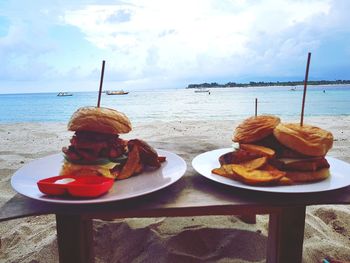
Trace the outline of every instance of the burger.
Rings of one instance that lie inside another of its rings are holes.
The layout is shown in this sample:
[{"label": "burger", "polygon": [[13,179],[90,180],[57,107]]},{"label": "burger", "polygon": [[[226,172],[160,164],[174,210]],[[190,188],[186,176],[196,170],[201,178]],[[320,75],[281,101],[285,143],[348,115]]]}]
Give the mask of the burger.
[{"label": "burger", "polygon": [[275,127],[280,123],[280,119],[276,116],[264,115],[260,115],[255,117],[251,117],[245,120],[240,124],[236,128],[232,137],[232,141],[238,143],[239,147],[235,151],[224,154],[219,159],[221,165],[228,164],[237,164],[245,162],[264,156],[275,157],[275,151],[271,149],[266,147],[258,146],[258,143],[262,141],[272,135]]},{"label": "burger", "polygon": [[329,176],[329,169],[330,165],[325,157],[327,153],[333,146],[333,136],[330,132],[315,126],[309,125],[302,125],[295,123],[288,123],[284,124],[280,123],[273,131],[273,135],[280,145],[276,144],[276,149],[279,153],[279,158],[275,160],[275,166],[280,169],[286,171],[286,176],[295,182],[306,182],[323,180]]},{"label": "burger", "polygon": [[75,132],[70,141],[70,146],[62,148],[65,159],[60,174],[72,176],[77,175],[97,175],[117,179],[124,179],[142,172],[145,166],[160,167],[161,159],[153,148],[144,141],[136,139],[128,141],[120,138],[120,134],[126,134],[132,130],[131,122],[125,114],[113,109],[101,107],[81,107],[72,116],[67,126],[68,130]]},{"label": "burger", "polygon": [[291,183],[297,183],[310,182],[322,180],[329,176],[329,163],[325,157],[328,151],[332,148],[333,142],[333,137],[331,133],[318,127],[309,125],[301,125],[294,123],[281,123],[280,118],[275,116],[261,115],[262,116],[251,117],[242,122],[235,130],[234,135],[232,139],[239,144],[239,149],[231,153],[227,153],[219,158],[221,164],[246,162],[263,156],[267,156],[270,167],[275,168],[281,171],[285,172],[285,179]]}]

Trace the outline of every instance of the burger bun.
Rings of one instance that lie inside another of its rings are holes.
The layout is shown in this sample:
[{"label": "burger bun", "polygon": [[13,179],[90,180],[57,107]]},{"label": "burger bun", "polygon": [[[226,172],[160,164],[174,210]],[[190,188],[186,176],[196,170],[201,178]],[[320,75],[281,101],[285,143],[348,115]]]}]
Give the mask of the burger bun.
[{"label": "burger bun", "polygon": [[273,131],[275,138],[283,145],[301,154],[308,156],[325,156],[332,147],[333,143],[333,137],[332,133],[315,126],[307,125],[300,126],[302,125],[295,123],[286,123],[288,124],[279,123]]},{"label": "burger bun", "polygon": [[330,173],[329,168],[325,168],[315,171],[286,171],[286,172],[285,176],[291,180],[296,183],[308,183],[320,181],[325,179],[329,177],[330,175]]},{"label": "burger bun", "polygon": [[113,109],[101,107],[82,107],[77,110],[72,116],[68,124],[68,130],[73,131],[88,131],[104,133],[111,134],[119,134],[131,132],[132,128],[131,123],[127,116],[123,113]]},{"label": "burger bun", "polygon": [[280,122],[280,118],[275,116],[265,115],[260,115],[255,117],[251,117],[243,121],[235,130],[234,135],[232,139],[234,142],[243,143],[251,143],[256,142],[272,134],[274,129]]}]

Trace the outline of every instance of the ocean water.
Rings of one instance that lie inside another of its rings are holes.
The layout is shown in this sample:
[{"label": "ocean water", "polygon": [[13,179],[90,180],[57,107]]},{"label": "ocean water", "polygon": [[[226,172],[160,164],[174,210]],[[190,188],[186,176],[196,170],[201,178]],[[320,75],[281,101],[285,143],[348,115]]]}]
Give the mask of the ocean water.
[{"label": "ocean water", "polygon": [[[210,93],[195,93],[193,89],[177,89],[138,91],[132,91],[127,95],[111,95],[101,94],[101,106],[116,109],[127,114],[132,122],[140,122],[190,120],[202,121],[209,120],[232,120],[255,115],[255,98],[258,98],[258,114],[273,114],[282,117],[295,117],[300,116],[303,92],[303,87],[296,87],[295,91],[291,91],[291,87],[265,87],[253,88],[225,88],[210,89]],[[95,106],[97,102],[98,92],[75,92],[71,97],[58,97],[56,93],[16,94],[6,94],[0,95],[0,123],[29,122],[67,122],[74,111],[83,106]],[[350,115],[350,86],[309,86],[307,91],[304,116],[341,115]]]}]

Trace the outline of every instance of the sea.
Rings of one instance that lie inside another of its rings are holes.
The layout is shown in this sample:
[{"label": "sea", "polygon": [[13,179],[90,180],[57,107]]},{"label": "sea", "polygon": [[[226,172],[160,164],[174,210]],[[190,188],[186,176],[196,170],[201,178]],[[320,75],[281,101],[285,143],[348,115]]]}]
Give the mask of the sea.
[{"label": "sea", "polygon": [[[303,94],[303,87],[275,87],[220,88],[211,88],[209,92],[198,93],[193,89],[166,89],[131,91],[126,95],[108,95],[102,92],[100,103],[101,107],[109,107],[125,113],[133,123],[144,123],[158,121],[199,121],[222,120],[235,120],[244,118],[255,114],[255,104],[257,100],[257,114],[272,114],[282,117],[298,117],[301,113]],[[73,113],[79,108],[85,106],[97,106],[98,92],[73,92],[73,96],[59,96],[55,93],[0,94],[0,123],[37,122],[67,122]],[[305,98],[304,116],[319,116],[350,115],[350,86],[345,85],[334,86],[328,85],[326,86],[308,86]]]}]

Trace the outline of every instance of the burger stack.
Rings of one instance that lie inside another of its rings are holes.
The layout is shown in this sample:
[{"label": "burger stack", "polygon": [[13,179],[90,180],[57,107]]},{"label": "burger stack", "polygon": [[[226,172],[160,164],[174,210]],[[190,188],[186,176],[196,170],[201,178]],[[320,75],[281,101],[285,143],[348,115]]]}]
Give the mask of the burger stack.
[{"label": "burger stack", "polygon": [[220,156],[219,161],[222,167],[213,169],[213,173],[231,178],[248,184],[257,185],[269,185],[273,184],[278,185],[303,183],[319,181],[325,179],[330,175],[329,170],[330,165],[325,157],[328,151],[332,148],[333,142],[333,137],[331,133],[318,127],[309,125],[302,125],[295,123],[282,123],[279,117],[266,115],[254,116],[243,121],[235,130],[232,140],[239,145],[238,149]]},{"label": "burger stack", "polygon": [[116,110],[102,107],[81,107],[72,116],[68,124],[68,130],[75,132],[70,141],[70,145],[62,149],[65,159],[60,174],[62,176],[96,175],[116,179],[125,179],[140,173],[147,167],[159,168],[162,161],[165,161],[165,157],[159,157],[156,151],[149,145],[145,142],[139,139],[127,140],[122,139],[119,135],[130,132],[132,128],[130,121],[126,115]]}]

